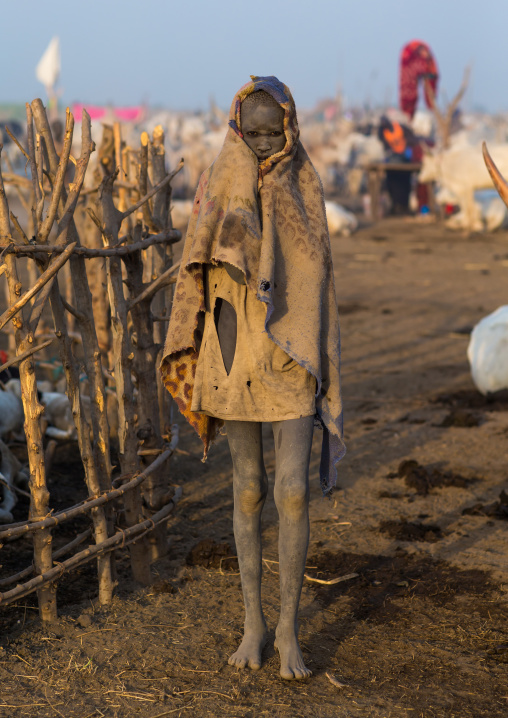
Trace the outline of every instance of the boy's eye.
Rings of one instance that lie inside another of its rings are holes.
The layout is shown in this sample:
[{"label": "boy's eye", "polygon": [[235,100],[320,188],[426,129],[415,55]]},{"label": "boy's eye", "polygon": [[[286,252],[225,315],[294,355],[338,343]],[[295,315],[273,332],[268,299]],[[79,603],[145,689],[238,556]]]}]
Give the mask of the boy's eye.
[{"label": "boy's eye", "polygon": [[275,131],[270,134],[273,136],[278,137],[282,135],[283,134],[279,131]]},{"label": "boy's eye", "polygon": [[249,131],[247,134],[252,137],[256,137],[257,136],[257,132],[253,131]]}]

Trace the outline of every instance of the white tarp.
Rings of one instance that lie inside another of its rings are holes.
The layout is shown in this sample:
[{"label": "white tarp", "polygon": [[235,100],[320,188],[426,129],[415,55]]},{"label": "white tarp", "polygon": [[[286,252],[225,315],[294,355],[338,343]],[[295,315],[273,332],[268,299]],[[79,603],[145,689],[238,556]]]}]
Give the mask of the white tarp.
[{"label": "white tarp", "polygon": [[59,77],[61,67],[60,60],[60,49],[59,38],[55,36],[50,42],[46,50],[40,60],[36,68],[36,75],[38,80],[46,87],[54,87]]},{"label": "white tarp", "polygon": [[470,363],[472,378],[479,391],[484,395],[508,388],[508,305],[503,305],[480,321],[473,329],[467,351],[467,355]]}]

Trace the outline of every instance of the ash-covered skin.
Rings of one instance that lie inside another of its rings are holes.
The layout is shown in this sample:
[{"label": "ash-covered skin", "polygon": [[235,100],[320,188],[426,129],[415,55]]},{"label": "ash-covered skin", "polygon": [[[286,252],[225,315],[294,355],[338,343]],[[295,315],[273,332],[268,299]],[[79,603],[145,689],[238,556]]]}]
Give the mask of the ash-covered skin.
[{"label": "ash-covered skin", "polygon": [[[298,608],[304,574],[309,538],[309,466],[313,429],[313,416],[273,423],[276,459],[274,497],[279,516],[280,615],[277,627],[275,644],[280,656],[280,676],[287,680],[308,678],[312,673],[305,665],[298,641]],[[234,510],[234,529],[245,607],[244,636],[239,648],[229,659],[229,664],[238,668],[248,667],[256,671],[262,666],[261,653],[266,641],[267,630],[261,602],[262,549],[261,544],[261,514],[267,493],[268,485],[263,459],[261,423],[245,421],[225,421],[227,436],[233,461]]]},{"label": "ash-covered skin", "polygon": [[255,154],[259,160],[263,160],[283,150],[286,143],[286,138],[284,132],[284,112],[280,107],[263,103],[242,107],[241,116],[241,128],[244,141]]}]

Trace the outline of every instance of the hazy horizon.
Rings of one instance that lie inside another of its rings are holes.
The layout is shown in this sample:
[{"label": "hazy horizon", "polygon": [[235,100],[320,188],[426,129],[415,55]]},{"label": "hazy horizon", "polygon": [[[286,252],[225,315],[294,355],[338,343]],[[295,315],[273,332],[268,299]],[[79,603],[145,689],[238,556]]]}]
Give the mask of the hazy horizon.
[{"label": "hazy horizon", "polygon": [[47,98],[44,88],[35,76],[35,67],[53,36],[60,37],[62,70],[59,85],[64,105],[76,102],[125,106],[143,103],[175,109],[197,110],[207,107],[211,96],[225,110],[237,89],[249,79],[249,74],[275,74],[292,88],[297,106],[310,107],[341,89],[347,106],[369,102],[374,105],[396,105],[398,101],[398,68],[401,46],[413,39],[420,39],[430,44],[440,69],[440,91],[449,99],[458,91],[466,65],[472,66],[471,80],[462,107],[497,112],[508,110],[508,89],[505,77],[506,37],[508,10],[507,0],[487,0],[480,6],[471,0],[427,1],[424,5],[398,0],[367,0],[352,4],[343,0],[319,0],[296,2],[292,0],[259,0],[255,5],[227,0],[187,3],[126,0],[93,0],[69,14],[69,4],[61,0],[46,2],[43,13],[35,0],[28,0],[22,7],[28,11],[21,19],[13,4],[2,9],[2,23],[9,31],[0,48],[3,71],[0,99],[1,104],[24,102],[38,96]]}]

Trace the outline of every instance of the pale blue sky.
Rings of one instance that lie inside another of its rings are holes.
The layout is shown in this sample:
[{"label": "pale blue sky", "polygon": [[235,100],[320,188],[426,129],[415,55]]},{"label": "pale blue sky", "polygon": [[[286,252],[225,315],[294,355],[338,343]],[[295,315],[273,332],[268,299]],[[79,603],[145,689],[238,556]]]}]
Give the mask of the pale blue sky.
[{"label": "pale blue sky", "polygon": [[472,64],[472,77],[465,103],[466,109],[481,105],[494,112],[508,109],[508,0],[253,0],[248,2],[225,0],[54,0],[1,3],[0,102],[23,102],[45,94],[35,75],[34,68],[53,35],[60,35],[62,60],[61,82],[64,102],[134,104],[144,101],[183,110],[205,107],[211,94],[222,107],[227,108],[236,90],[253,74],[275,74],[292,88],[297,106],[310,107],[319,99],[334,94],[339,83],[349,103],[360,102],[368,98],[377,103],[397,102],[398,61],[401,46],[413,38],[429,42],[441,70],[441,87],[450,97],[458,90],[465,65]]}]

